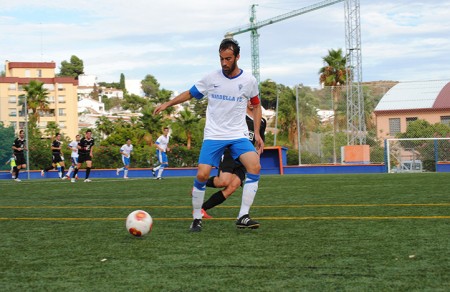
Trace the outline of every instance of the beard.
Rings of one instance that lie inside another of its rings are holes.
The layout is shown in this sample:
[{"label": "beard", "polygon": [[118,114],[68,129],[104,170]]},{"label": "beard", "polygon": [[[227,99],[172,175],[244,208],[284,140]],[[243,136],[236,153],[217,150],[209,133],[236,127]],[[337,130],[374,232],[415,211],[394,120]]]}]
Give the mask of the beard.
[{"label": "beard", "polygon": [[236,59],[230,67],[226,66],[222,66],[222,69],[225,75],[229,76],[236,68],[237,66],[237,61]]}]

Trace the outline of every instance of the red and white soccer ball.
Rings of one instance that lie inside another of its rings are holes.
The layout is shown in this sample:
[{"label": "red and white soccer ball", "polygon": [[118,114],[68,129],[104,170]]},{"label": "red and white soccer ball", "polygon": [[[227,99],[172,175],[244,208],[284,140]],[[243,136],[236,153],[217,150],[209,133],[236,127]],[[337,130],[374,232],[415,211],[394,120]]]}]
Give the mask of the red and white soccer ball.
[{"label": "red and white soccer ball", "polygon": [[153,222],[152,217],[146,211],[140,210],[135,210],[129,214],[126,220],[126,227],[129,233],[136,237],[140,237],[144,236],[150,232],[152,228]]}]

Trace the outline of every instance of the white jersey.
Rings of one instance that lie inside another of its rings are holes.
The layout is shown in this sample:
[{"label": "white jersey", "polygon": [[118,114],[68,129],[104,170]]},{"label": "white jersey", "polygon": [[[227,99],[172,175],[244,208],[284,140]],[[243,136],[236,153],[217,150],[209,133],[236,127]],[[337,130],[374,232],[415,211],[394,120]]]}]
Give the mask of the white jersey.
[{"label": "white jersey", "polygon": [[208,101],[206,116],[206,123],[204,131],[204,140],[227,140],[243,138],[248,138],[248,128],[246,122],[246,109],[248,100],[259,95],[257,80],[250,74],[243,71],[237,76],[232,78],[228,78],[223,74],[222,69],[209,74],[199,81],[191,88],[190,92],[197,100],[207,95]]},{"label": "white jersey", "polygon": [[80,157],[79,156],[78,151],[78,142],[75,140],[71,142],[68,146],[72,151],[71,153],[71,157],[76,158]]},{"label": "white jersey", "polygon": [[166,151],[167,147],[169,143],[169,136],[165,137],[166,136],[162,135],[156,140],[156,144],[164,150],[165,153]]},{"label": "white jersey", "polygon": [[133,145],[130,144],[129,146],[126,144],[125,144],[120,148],[120,152],[128,155],[126,156],[123,154],[121,155],[124,157],[130,157],[131,155],[132,150],[133,152]]}]

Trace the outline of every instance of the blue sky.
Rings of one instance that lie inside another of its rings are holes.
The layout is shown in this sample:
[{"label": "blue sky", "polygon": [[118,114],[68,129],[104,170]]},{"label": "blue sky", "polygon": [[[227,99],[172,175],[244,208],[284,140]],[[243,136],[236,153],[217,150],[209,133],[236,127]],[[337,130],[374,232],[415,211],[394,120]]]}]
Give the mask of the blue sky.
[{"label": "blue sky", "polygon": [[[245,0],[236,1],[210,0],[135,0],[131,1],[113,0],[80,0],[76,1],[58,0],[0,0],[0,59],[12,61],[55,61],[57,65],[75,55],[84,60],[85,74],[98,75],[98,81],[118,81],[121,73],[125,74],[126,79],[143,79],[147,73],[154,75],[163,88],[179,92],[187,89],[206,73],[219,68],[218,45],[226,32],[233,28],[248,24],[250,5],[257,4],[257,17],[259,21],[274,17],[322,1],[318,0],[301,1]],[[414,1],[360,0],[363,81],[391,80],[405,81],[450,79],[450,3],[446,1]],[[301,84],[318,87],[318,70],[323,65],[322,59],[329,49],[345,48],[344,6],[343,2],[259,29],[261,80],[271,79],[288,86]],[[241,45],[241,58],[239,64],[244,70],[251,70],[250,34],[246,33],[235,36]]]}]

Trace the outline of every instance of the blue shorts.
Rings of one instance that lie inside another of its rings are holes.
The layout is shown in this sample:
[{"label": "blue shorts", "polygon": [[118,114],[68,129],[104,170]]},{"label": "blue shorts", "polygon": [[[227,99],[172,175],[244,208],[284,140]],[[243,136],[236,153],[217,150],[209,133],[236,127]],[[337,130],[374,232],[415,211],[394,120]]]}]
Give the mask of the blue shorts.
[{"label": "blue shorts", "polygon": [[246,138],[239,138],[241,139],[229,140],[204,140],[201,148],[200,155],[198,162],[200,164],[205,164],[214,166],[218,167],[220,163],[223,153],[226,147],[229,147],[233,159],[237,159],[243,154],[249,152],[256,152],[254,145]]},{"label": "blue shorts", "polygon": [[122,155],[122,161],[125,166],[130,165],[130,157],[126,157]]},{"label": "blue shorts", "polygon": [[164,164],[168,165],[168,158],[166,154],[166,152],[161,152],[163,151],[156,150],[156,154],[158,158],[158,160],[160,164]]}]

